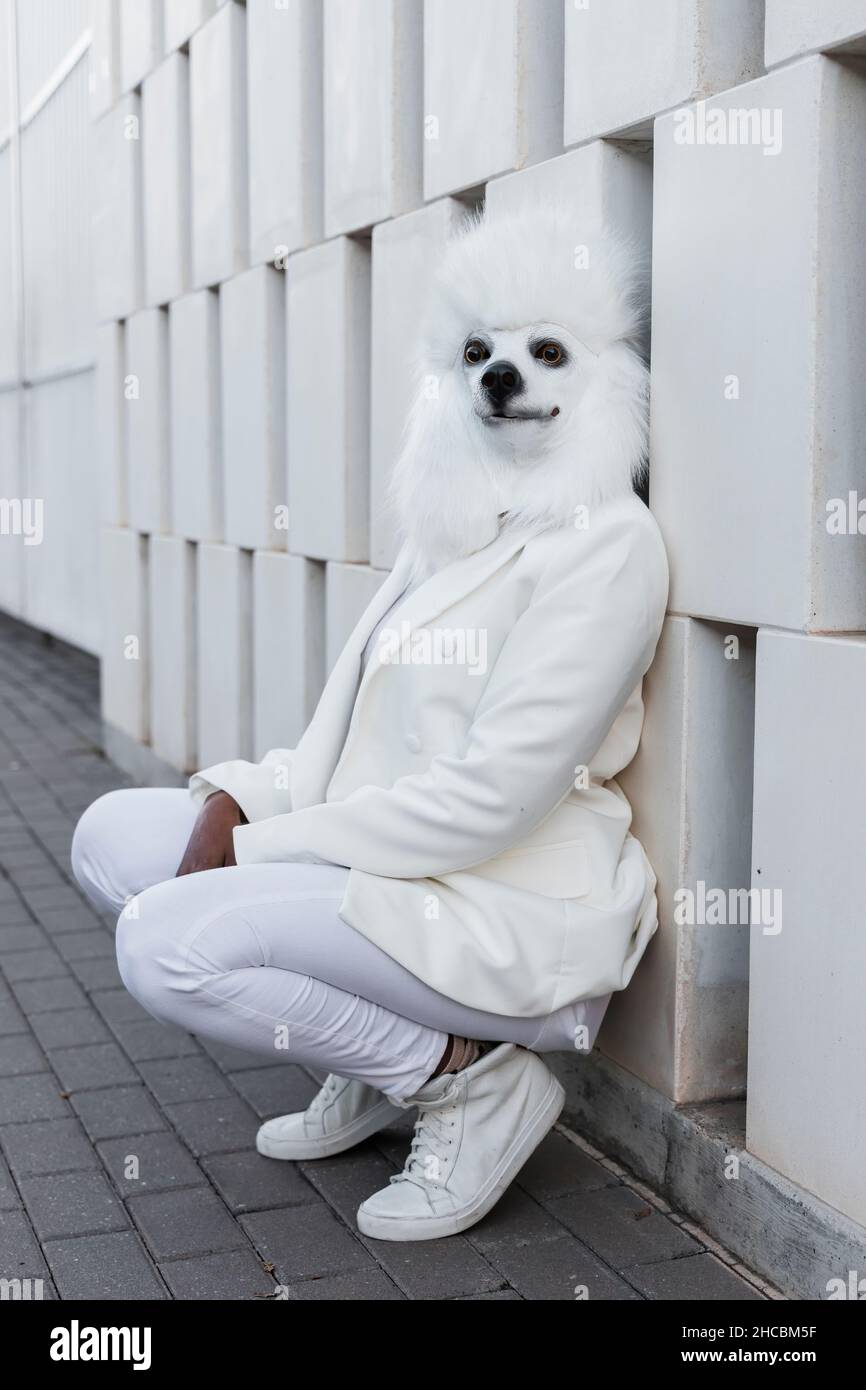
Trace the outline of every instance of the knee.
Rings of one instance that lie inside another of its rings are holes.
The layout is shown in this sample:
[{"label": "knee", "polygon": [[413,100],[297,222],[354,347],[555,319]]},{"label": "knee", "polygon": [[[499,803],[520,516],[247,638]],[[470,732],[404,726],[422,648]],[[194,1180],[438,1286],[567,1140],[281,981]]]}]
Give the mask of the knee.
[{"label": "knee", "polygon": [[127,794],[123,789],[105,793],[91,804],[80,817],[74,830],[70,853],[72,871],[78,884],[100,909],[116,910],[122,901],[113,885],[111,843],[116,839],[120,808],[119,801]]},{"label": "knee", "polygon": [[119,973],[127,990],[156,1018],[189,1026],[191,1013],[209,1002],[211,981],[241,966],[265,963],[254,932],[242,915],[226,909],[220,898],[205,890],[204,876],[195,874],[156,885],[131,898],[119,915],[116,932],[116,950]]},{"label": "knee", "polygon": [[182,923],[165,902],[166,894],[159,891],[166,885],[159,885],[128,899],[118,917],[115,936],[115,945],[118,970],[125,987],[132,996],[156,1018],[164,1022],[176,1022],[178,1018],[178,1000],[189,989],[189,980],[184,967],[185,952],[182,945]]}]

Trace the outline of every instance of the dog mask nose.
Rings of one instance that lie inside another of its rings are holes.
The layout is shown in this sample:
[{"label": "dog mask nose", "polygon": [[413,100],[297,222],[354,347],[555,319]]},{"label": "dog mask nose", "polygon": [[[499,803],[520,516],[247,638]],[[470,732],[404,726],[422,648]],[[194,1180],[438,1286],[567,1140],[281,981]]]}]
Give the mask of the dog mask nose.
[{"label": "dog mask nose", "polygon": [[506,361],[491,364],[481,377],[481,382],[492,402],[497,405],[501,405],[507,400],[521,391],[523,386],[522,379],[518,370],[514,365]]}]

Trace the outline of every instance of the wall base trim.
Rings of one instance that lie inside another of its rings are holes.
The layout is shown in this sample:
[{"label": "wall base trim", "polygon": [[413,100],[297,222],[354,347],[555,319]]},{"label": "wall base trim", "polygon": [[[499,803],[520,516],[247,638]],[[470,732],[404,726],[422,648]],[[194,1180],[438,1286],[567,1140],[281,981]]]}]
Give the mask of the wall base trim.
[{"label": "wall base trim", "polygon": [[[866,1229],[745,1150],[745,1104],[743,1100],[676,1105],[646,1083],[596,1051],[589,1058],[558,1054],[546,1057],[566,1087],[567,1098],[563,1121],[649,1184],[675,1208],[692,1219],[739,1260],[793,1299],[828,1300],[830,1280],[841,1280],[847,1287],[851,1271],[866,1279]],[[734,1167],[737,1177],[725,1176]]]},{"label": "wall base trim", "polygon": [[102,725],[103,746],[106,757],[140,785],[182,787],[187,785],[188,777],[171,764],[163,760],[147,745],[141,744],[126,732],[103,720]]}]

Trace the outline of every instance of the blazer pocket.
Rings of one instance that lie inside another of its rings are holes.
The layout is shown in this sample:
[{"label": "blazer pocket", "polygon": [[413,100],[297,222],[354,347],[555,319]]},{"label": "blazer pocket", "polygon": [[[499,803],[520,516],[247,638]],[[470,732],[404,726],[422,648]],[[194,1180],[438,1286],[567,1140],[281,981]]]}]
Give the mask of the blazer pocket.
[{"label": "blazer pocket", "polygon": [[582,897],[591,890],[591,877],[589,857],[585,842],[570,840],[543,845],[521,846],[505,851],[482,867],[490,871],[485,876],[546,897],[561,899]]}]

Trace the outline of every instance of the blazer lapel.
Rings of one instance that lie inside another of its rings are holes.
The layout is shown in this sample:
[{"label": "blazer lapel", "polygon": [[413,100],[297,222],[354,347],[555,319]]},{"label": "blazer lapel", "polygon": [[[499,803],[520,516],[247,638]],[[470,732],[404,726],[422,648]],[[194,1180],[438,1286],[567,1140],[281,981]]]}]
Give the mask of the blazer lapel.
[{"label": "blazer lapel", "polygon": [[[410,633],[419,630],[478,587],[499,568],[527,541],[527,531],[501,531],[499,536],[486,547],[450,564],[421,583],[394,611],[391,622],[396,629],[408,622]],[[326,778],[321,800],[325,799],[327,785],[342,763],[357,732],[365,699],[371,684],[382,667],[378,642],[368,660],[365,671],[348,714],[348,724],[342,744]],[[381,607],[374,621],[365,623],[366,635],[360,643],[359,654],[376,624],[387,609]],[[394,591],[395,597],[406,584],[403,577]]]},{"label": "blazer lapel", "polygon": [[358,690],[361,654],[371,633],[405,586],[410,568],[409,558],[404,546],[398,555],[393,568],[384,580],[350,635],[326,682],[313,717],[295,749],[292,761],[291,793],[293,810],[321,803],[324,799],[324,792],[343,745]]}]

